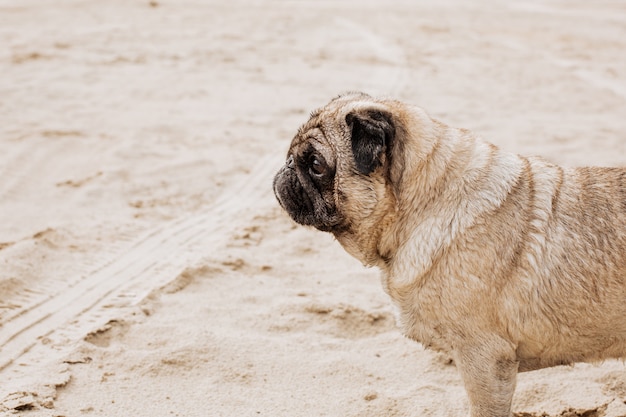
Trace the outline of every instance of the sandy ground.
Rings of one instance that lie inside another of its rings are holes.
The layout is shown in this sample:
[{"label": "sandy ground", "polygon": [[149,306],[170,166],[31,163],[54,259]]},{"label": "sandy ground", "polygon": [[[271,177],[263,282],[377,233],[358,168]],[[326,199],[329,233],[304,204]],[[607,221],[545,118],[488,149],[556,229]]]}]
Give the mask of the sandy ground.
[{"label": "sandy ground", "polygon": [[[446,359],[400,336],[375,271],[364,269],[325,234],[295,226],[278,207],[271,192],[271,178],[282,163],[290,139],[309,112],[342,91],[361,90],[414,102],[449,124],[470,129],[503,148],[525,154],[538,154],[565,165],[625,165],[626,157],[626,5],[619,1],[546,0],[526,1],[345,1],[0,0],[0,415],[33,416],[464,416],[468,403],[455,367]],[[601,364],[560,367],[520,375],[513,407],[518,416],[626,416],[626,368],[621,361]]]}]

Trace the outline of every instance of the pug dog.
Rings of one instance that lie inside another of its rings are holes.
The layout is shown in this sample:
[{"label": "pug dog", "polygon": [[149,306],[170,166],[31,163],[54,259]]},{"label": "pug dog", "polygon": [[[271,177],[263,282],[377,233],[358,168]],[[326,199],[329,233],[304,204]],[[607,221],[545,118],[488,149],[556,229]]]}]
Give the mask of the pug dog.
[{"label": "pug dog", "polygon": [[626,353],[626,168],[563,168],[544,160],[511,154],[474,136],[469,130],[454,128],[432,118],[418,107],[389,99],[378,99],[362,93],[347,93],[312,113],[310,118],[297,132],[288,151],[286,163],[275,176],[273,188],[279,203],[295,222],[333,234],[346,251],[366,265],[381,268],[383,287],[398,311],[399,324],[406,336],[428,347],[451,355],[461,375],[469,398],[471,417],[510,417],[517,373],[558,365],[624,357]]}]

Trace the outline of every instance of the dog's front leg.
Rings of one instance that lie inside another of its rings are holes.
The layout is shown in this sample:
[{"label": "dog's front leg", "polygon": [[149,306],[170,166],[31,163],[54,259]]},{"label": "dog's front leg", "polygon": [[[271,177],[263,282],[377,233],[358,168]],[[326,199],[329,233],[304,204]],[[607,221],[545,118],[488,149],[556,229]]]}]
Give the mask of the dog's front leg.
[{"label": "dog's front leg", "polygon": [[511,404],[516,384],[516,377],[518,370],[518,362],[516,358],[514,348],[507,342],[497,337],[493,337],[470,342],[464,341],[454,352],[454,359],[463,379],[470,403],[470,417],[511,417]]}]

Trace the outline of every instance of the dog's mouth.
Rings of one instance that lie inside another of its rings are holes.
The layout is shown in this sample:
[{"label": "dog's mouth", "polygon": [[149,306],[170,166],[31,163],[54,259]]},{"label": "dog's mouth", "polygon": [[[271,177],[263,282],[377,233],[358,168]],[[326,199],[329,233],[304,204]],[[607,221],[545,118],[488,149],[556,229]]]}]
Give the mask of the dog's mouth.
[{"label": "dog's mouth", "polygon": [[340,218],[335,207],[330,207],[324,200],[320,193],[312,187],[307,188],[299,178],[295,169],[287,163],[276,175],[273,182],[273,187],[274,193],[280,205],[290,216],[295,222],[302,225],[314,227],[321,231],[329,232],[333,232],[341,225]]}]

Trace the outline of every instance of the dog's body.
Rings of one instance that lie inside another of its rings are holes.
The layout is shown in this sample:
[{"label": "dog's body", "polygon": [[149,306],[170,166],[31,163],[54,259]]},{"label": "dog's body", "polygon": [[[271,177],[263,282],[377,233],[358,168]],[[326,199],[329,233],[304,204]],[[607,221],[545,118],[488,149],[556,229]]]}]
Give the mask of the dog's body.
[{"label": "dog's body", "polygon": [[333,233],[346,250],[367,265],[378,266],[382,271],[383,285],[399,311],[400,322],[405,334],[429,347],[451,353],[463,378],[470,400],[472,416],[509,416],[517,372],[564,364],[626,356],[626,169],[610,168],[564,169],[537,158],[526,158],[501,151],[464,130],[451,128],[427,116],[421,109],[391,100],[378,100],[363,94],[351,94],[339,97],[314,114],[293,139],[288,163],[276,176],[274,187],[279,202],[297,222]]}]

